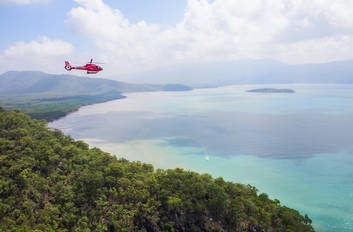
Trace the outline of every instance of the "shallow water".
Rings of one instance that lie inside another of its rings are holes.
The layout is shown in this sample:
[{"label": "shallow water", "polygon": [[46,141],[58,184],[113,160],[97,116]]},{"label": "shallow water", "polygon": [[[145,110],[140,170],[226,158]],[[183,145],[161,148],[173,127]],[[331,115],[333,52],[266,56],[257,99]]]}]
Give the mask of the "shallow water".
[{"label": "shallow water", "polygon": [[97,146],[120,157],[151,163],[158,168],[171,168],[178,167],[223,177],[228,180],[254,185],[262,192],[268,193],[270,197],[280,199],[282,203],[309,215],[313,220],[316,231],[353,231],[353,85],[272,85],[269,87],[289,88],[296,90],[296,94],[275,93],[271,94],[247,93],[247,89],[268,87],[264,85],[253,86],[231,86],[218,88],[202,89],[186,92],[161,92],[128,94],[126,99],[119,100],[83,107],[78,111],[52,123],[48,126],[61,129],[75,138],[84,140],[92,146]]}]

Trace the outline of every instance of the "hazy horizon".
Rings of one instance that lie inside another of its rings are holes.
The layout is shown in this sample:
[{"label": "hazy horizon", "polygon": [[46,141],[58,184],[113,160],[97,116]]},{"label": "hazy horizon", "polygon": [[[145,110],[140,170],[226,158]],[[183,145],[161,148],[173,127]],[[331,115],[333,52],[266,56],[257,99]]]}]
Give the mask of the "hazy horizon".
[{"label": "hazy horizon", "polygon": [[353,83],[353,60],[338,61],[321,64],[309,64],[293,65],[270,59],[263,59],[261,60],[248,60],[208,62],[198,62],[186,64],[179,64],[162,67],[141,73],[126,75],[119,75],[102,77],[100,74],[96,75],[88,75],[83,72],[67,72],[54,74],[39,70],[26,71],[10,70],[17,72],[32,72],[35,76],[37,72],[41,72],[53,77],[52,75],[66,75],[77,76],[85,78],[101,78],[130,83],[141,84],[163,84],[178,83],[188,85],[195,87],[212,87],[239,84],[270,84],[293,83],[320,83],[343,84],[349,84]]}]

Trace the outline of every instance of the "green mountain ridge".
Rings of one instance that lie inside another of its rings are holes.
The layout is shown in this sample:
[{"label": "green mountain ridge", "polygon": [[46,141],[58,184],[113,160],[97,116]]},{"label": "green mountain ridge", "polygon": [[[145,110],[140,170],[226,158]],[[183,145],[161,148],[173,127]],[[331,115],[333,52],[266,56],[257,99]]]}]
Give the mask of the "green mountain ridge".
[{"label": "green mountain ridge", "polygon": [[200,174],[180,169],[168,170],[154,169],[152,165],[139,162],[130,162],[124,159],[119,159],[96,148],[91,149],[83,141],[74,141],[71,137],[63,135],[61,131],[48,129],[44,121],[34,120],[17,111],[7,112],[0,107],[0,231],[86,231],[219,231],[252,232],[256,231],[271,232],[314,232],[308,215],[302,216],[295,210],[280,205],[279,200],[272,200],[264,193],[259,194],[255,187],[225,181],[221,178],[213,178],[207,174]]}]

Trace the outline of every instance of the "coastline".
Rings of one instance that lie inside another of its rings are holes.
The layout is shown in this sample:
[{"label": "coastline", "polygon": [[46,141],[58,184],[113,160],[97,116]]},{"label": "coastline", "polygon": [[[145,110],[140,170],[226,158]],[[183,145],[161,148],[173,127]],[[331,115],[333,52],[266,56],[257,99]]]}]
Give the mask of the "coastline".
[{"label": "coastline", "polygon": [[[124,99],[128,98],[128,95],[133,94],[149,93],[154,92],[168,93],[183,92],[187,92],[192,91],[199,88],[191,88],[193,89],[183,90],[173,90],[175,91],[167,90],[162,90],[144,91],[140,91],[124,92],[120,94],[125,94],[118,97],[114,97],[109,99],[94,101],[88,103],[77,105],[75,108],[65,112],[61,115],[57,117],[54,117],[49,120],[45,120],[49,123],[58,120],[67,116],[80,110],[80,108],[87,106],[98,104],[105,103],[112,101]],[[30,113],[26,113],[29,115],[32,117],[34,116]]]},{"label": "coastline", "polygon": [[[121,97],[114,98],[106,100],[98,101],[94,101],[89,103],[81,104],[75,107],[75,108],[65,112],[63,112],[63,114],[57,117],[54,117],[49,120],[45,120],[49,123],[54,121],[57,120],[58,120],[71,114],[76,112],[82,107],[96,104],[103,103],[116,100],[128,98],[126,96],[122,95],[121,96]],[[30,116],[33,117],[31,113],[29,113]],[[41,113],[36,113],[39,114]]]},{"label": "coastline", "polygon": [[[317,144],[307,143],[314,136],[306,136],[310,139],[302,139],[301,130],[294,125],[299,122],[303,125],[309,125],[311,131],[326,130],[338,136],[343,133],[339,128],[348,128],[341,119],[348,119],[343,115],[351,115],[353,111],[347,109],[351,104],[352,86],[340,85],[297,84],[295,85],[274,85],[274,87],[280,86],[293,87],[298,93],[294,95],[268,95],[252,94],[244,92],[250,86],[228,86],[219,88],[197,89],[189,93],[145,92],[127,94],[125,101],[111,101],[111,103],[98,104],[81,108],[79,113],[54,123],[76,139],[96,139],[89,142],[93,146],[101,147],[113,154],[118,154],[130,160],[139,160],[154,164],[159,168],[169,168],[172,164],[203,173],[210,173],[215,176],[222,176],[228,180],[251,184],[281,201],[288,206],[310,215],[318,231],[327,231],[322,228],[350,228],[349,225],[340,226],[348,221],[345,198],[349,197],[350,185],[337,185],[352,171],[344,166],[351,162],[350,150],[339,152],[327,150],[307,156],[294,156],[290,160],[281,154],[291,155],[293,151],[303,154],[311,154]],[[212,145],[212,140],[192,133],[206,127],[207,131],[219,128],[229,128],[229,124],[240,131],[234,130],[234,135],[240,138],[231,140],[238,143],[232,147],[231,142],[228,150],[233,154],[243,154],[247,152],[260,153],[261,158],[247,155],[222,158],[220,154],[226,146],[219,146],[218,141]],[[246,139],[242,139],[242,133],[250,130],[255,132]],[[278,146],[282,144],[286,145],[285,141],[296,144],[295,150],[291,150],[289,146]],[[332,127],[317,121],[312,121],[313,116],[328,122]],[[332,211],[324,208],[327,201],[336,208]],[[298,132],[297,136],[286,139],[289,131]],[[279,123],[286,126],[286,131],[275,126]],[[270,135],[279,141],[262,139]],[[264,127],[253,124],[249,120],[262,124]],[[228,116],[234,111],[239,117]],[[203,123],[199,125],[194,123],[197,119]],[[336,188],[342,190],[340,194],[335,193]],[[331,168],[339,166],[343,168],[337,170]],[[187,125],[192,125],[194,129],[188,129]],[[322,134],[321,141],[328,136]],[[338,187],[325,189],[329,185]],[[267,133],[268,127],[275,128]],[[223,121],[234,120],[231,124]],[[343,140],[340,147],[346,146]],[[266,136],[255,136],[262,133]],[[306,148],[300,145],[311,145]],[[110,125],[105,129],[104,124]],[[307,151],[301,152],[302,147]],[[292,119],[296,123],[289,123]],[[181,125],[186,125],[184,130]],[[321,195],[321,200],[316,197]],[[327,190],[323,194],[322,189]],[[244,120],[245,124],[239,121]],[[256,139],[257,143],[252,142]]]}]

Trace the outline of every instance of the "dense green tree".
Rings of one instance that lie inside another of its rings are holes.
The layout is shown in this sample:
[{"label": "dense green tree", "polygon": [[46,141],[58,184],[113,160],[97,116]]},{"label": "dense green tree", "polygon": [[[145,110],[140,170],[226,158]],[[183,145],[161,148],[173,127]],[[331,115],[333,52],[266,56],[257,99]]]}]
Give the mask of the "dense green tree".
[{"label": "dense green tree", "polygon": [[83,141],[74,141],[70,136],[65,136],[58,130],[49,130],[44,121],[33,120],[18,111],[6,112],[0,108],[0,231],[127,231],[269,231],[313,231],[310,217],[300,215],[297,211],[280,205],[279,200],[271,200],[265,193],[259,194],[257,188],[225,181],[221,178],[214,179],[208,174],[201,175],[193,172],[180,169],[168,170],[154,169],[152,165],[139,162],[130,162],[124,159],[118,159],[96,148],[90,149]]}]

